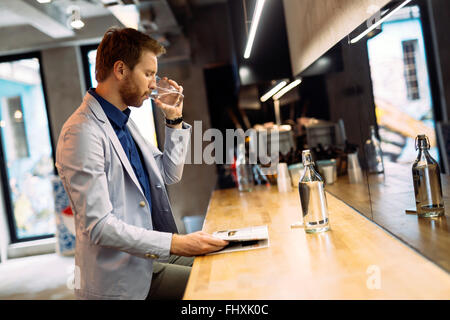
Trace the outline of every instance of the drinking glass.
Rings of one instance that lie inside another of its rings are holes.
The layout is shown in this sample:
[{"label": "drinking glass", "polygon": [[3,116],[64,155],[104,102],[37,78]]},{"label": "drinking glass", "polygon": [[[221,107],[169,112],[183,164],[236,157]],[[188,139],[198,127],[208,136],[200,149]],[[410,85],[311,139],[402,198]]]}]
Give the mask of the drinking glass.
[{"label": "drinking glass", "polygon": [[359,163],[358,156],[358,152],[354,152],[356,153],[348,154],[348,173],[349,181],[351,184],[358,183],[362,183],[363,181],[363,177],[362,170]]},{"label": "drinking glass", "polygon": [[329,160],[320,160],[316,162],[319,172],[325,180],[326,184],[331,185],[337,180],[337,170],[336,161],[335,159],[331,159]]},{"label": "drinking glass", "polygon": [[156,87],[150,95],[150,98],[154,100],[158,99],[163,103],[168,105],[175,106],[179,106],[183,100],[184,95],[173,86],[169,82],[167,79],[163,79],[156,75]]}]

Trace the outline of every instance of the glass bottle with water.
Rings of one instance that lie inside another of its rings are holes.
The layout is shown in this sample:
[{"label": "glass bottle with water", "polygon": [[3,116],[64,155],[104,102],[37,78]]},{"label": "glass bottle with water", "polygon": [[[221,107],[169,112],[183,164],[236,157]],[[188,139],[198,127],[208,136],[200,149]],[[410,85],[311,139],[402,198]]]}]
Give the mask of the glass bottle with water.
[{"label": "glass bottle with water", "polygon": [[324,188],[324,182],[321,176],[315,171],[310,150],[304,150],[302,154],[304,168],[305,168],[303,175],[299,182],[299,191],[303,214],[303,225],[307,233],[314,233],[323,232],[329,230],[329,223],[327,203]]},{"label": "glass bottle with water", "polygon": [[238,182],[238,187],[239,191],[248,192],[252,191],[254,184],[253,174],[252,167],[246,160],[245,145],[244,143],[240,143],[237,147],[236,169],[236,173]]},{"label": "glass bottle with water", "polygon": [[384,166],[382,154],[382,151],[379,140],[377,138],[375,132],[375,126],[370,126],[371,135],[370,139],[367,140],[365,144],[365,151],[367,160],[368,168],[369,173],[373,173],[378,174],[384,173]]},{"label": "glass bottle with water", "polygon": [[428,151],[430,148],[430,144],[426,135],[417,135],[415,142],[416,150],[419,150],[418,155],[412,167],[412,171],[414,186],[417,213],[419,217],[438,217],[444,215],[444,207],[440,171],[438,163],[432,158]]}]

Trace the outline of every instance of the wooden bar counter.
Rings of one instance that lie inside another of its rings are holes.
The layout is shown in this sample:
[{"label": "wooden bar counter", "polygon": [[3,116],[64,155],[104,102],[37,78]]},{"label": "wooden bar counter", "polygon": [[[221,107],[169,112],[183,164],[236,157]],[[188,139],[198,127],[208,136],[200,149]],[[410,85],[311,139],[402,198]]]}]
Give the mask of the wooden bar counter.
[{"label": "wooden bar counter", "polygon": [[321,234],[306,234],[303,228],[291,229],[290,225],[301,218],[301,213],[299,197],[296,189],[289,193],[280,194],[276,187],[257,186],[251,193],[241,193],[236,189],[217,190],[213,192],[203,228],[204,231],[211,233],[218,230],[264,225],[268,225],[270,244],[268,248],[206,256],[196,257],[184,296],[187,300],[206,299],[222,299],[226,300],[243,299],[443,299],[450,299],[450,275],[446,272],[398,240],[340,200],[328,193],[327,198],[330,215],[331,230]]}]

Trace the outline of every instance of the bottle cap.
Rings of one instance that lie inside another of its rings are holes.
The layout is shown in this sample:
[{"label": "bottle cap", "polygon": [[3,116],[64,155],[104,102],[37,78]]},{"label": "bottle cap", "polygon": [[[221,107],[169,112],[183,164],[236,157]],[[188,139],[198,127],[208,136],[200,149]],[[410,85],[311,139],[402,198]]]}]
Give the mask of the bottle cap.
[{"label": "bottle cap", "polygon": [[421,149],[430,149],[430,144],[429,140],[427,136],[423,134],[419,135],[418,135],[415,140],[415,148],[416,150]]},{"label": "bottle cap", "polygon": [[304,166],[308,165],[313,164],[311,153],[309,149],[302,151],[302,161]]}]

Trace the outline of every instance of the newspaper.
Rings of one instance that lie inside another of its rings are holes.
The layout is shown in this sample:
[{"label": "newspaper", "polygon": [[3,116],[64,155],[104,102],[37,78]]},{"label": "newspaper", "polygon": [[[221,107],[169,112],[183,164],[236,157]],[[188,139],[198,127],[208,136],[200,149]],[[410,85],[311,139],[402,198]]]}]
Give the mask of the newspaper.
[{"label": "newspaper", "polygon": [[237,229],[226,230],[214,232],[212,235],[219,238],[224,240],[229,241],[229,244],[221,250],[207,254],[207,255],[211,255],[225,253],[230,252],[250,250],[255,249],[265,248],[269,247],[269,238],[267,225],[263,226],[259,226]]}]

